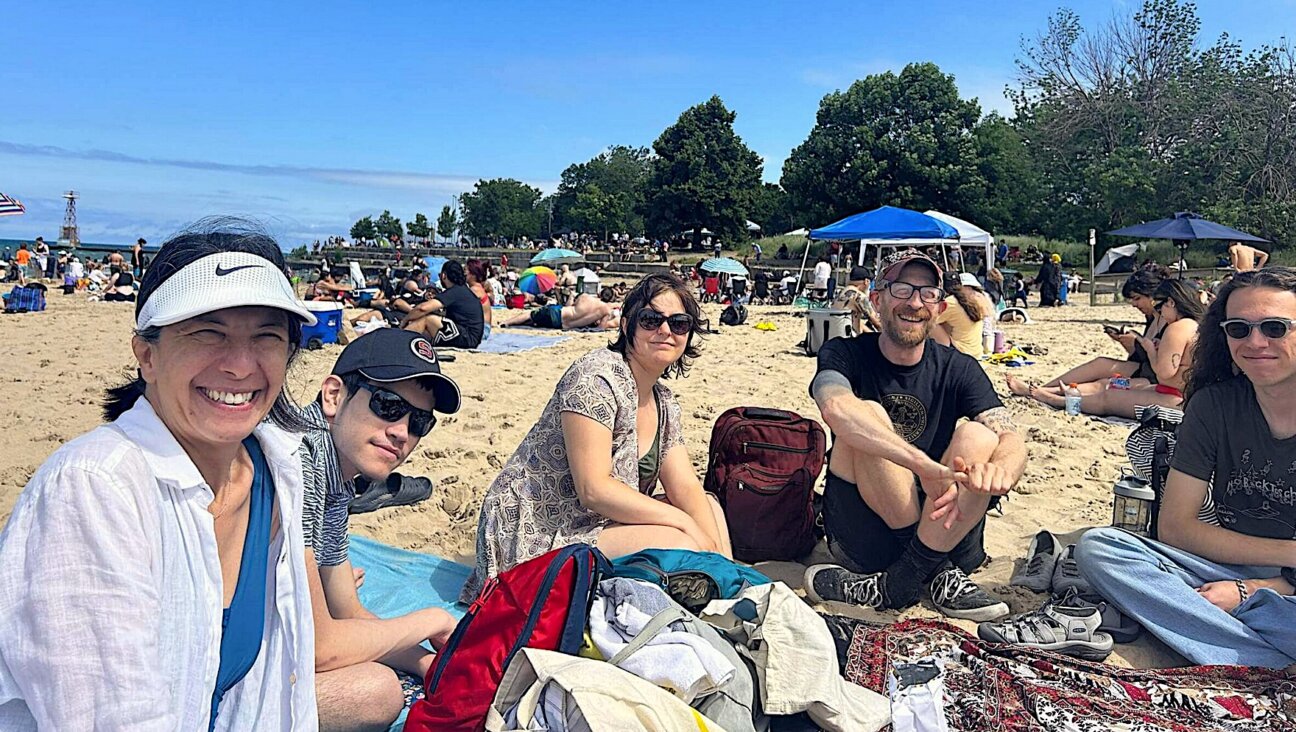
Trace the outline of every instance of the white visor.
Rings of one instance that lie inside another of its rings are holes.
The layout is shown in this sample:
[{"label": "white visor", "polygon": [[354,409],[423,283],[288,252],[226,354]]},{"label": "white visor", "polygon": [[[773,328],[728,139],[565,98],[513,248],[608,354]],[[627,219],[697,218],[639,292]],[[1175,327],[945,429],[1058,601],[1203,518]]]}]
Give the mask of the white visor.
[{"label": "white visor", "polygon": [[174,324],[202,314],[233,307],[257,306],[276,308],[295,315],[307,325],[315,325],[316,318],[296,296],[292,286],[285,274],[270,261],[257,255],[244,252],[224,252],[207,256],[188,264],[161,284],[150,296],[138,313],[135,330]]}]

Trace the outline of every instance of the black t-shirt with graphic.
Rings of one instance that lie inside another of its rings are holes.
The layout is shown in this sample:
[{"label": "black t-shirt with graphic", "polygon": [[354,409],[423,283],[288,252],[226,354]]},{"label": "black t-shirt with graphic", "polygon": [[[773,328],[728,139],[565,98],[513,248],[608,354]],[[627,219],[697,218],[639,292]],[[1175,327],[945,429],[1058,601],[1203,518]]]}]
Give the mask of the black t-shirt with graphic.
[{"label": "black t-shirt with graphic", "polygon": [[849,380],[856,398],[881,403],[899,434],[934,460],[939,460],[951,441],[958,419],[973,417],[1002,404],[988,377],[977,361],[953,348],[927,341],[922,359],[913,366],[897,366],[886,359],[879,347],[880,334],[872,333],[849,338],[836,338],[826,342],[818,353],[818,372],[836,371]]},{"label": "black t-shirt with graphic", "polygon": [[484,328],[484,316],[481,302],[466,285],[455,285],[436,295],[436,299],[445,307],[444,314],[456,324],[462,336],[469,343],[465,347],[473,348],[481,342]]},{"label": "black t-shirt with graphic", "polygon": [[1281,439],[1274,438],[1257,402],[1253,386],[1247,377],[1240,377],[1202,389],[1192,397],[1186,408],[1183,422],[1177,430],[1177,442],[1172,468],[1203,481],[1213,481],[1212,494],[1221,526],[1250,536],[1289,540],[1296,539],[1296,437]]}]

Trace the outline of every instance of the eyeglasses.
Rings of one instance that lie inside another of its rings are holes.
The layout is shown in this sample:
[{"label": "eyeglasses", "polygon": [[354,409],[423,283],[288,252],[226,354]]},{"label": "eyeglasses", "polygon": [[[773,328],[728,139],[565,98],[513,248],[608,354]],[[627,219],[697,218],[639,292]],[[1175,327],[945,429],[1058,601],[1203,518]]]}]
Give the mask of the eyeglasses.
[{"label": "eyeglasses", "polygon": [[1159,311],[1169,300],[1163,299],[1158,300],[1154,300],[1152,304],[1154,309]]},{"label": "eyeglasses", "polygon": [[1253,329],[1258,327],[1264,337],[1275,340],[1284,338],[1291,330],[1296,321],[1284,318],[1267,318],[1259,321],[1249,321],[1241,319],[1231,319],[1221,322],[1220,326],[1230,339],[1241,340],[1249,337]]},{"label": "eyeglasses", "polygon": [[901,281],[879,281],[880,288],[887,290],[891,296],[900,300],[909,300],[916,290],[919,294],[920,301],[926,304],[934,304],[940,302],[947,296],[942,288],[935,286],[920,286]]},{"label": "eyeglasses", "polygon": [[639,328],[646,331],[657,331],[663,323],[667,323],[671,332],[675,335],[686,335],[692,330],[694,323],[694,317],[686,313],[680,313],[668,316],[651,309],[644,309],[639,312],[637,319]]},{"label": "eyeglasses", "polygon": [[366,382],[360,382],[359,387],[370,392],[369,407],[373,414],[386,422],[397,423],[408,414],[410,415],[409,431],[420,438],[427,435],[436,424],[438,418],[430,411],[415,407],[402,397],[388,389]]}]

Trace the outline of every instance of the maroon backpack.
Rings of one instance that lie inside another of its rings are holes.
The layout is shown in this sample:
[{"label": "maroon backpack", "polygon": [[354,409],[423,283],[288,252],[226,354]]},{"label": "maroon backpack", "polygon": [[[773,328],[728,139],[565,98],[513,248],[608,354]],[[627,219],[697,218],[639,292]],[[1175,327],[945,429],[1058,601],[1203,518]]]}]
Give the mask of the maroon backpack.
[{"label": "maroon backpack", "polygon": [[825,461],[826,435],[819,422],[788,411],[754,407],[738,407],[724,412],[714,426],[710,442],[710,456],[704,489],[717,496],[728,521],[735,558],[748,562],[771,560],[796,560],[811,551],[817,539],[814,488]]}]

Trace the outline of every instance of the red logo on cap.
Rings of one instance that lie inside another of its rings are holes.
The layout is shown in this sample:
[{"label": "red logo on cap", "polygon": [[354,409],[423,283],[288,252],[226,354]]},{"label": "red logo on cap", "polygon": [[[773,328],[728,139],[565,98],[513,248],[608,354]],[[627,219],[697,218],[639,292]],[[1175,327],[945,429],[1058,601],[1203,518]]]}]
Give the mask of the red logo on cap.
[{"label": "red logo on cap", "polygon": [[418,357],[430,363],[437,364],[437,359],[435,349],[428,340],[421,338],[416,338],[411,343],[411,348],[413,353]]}]

